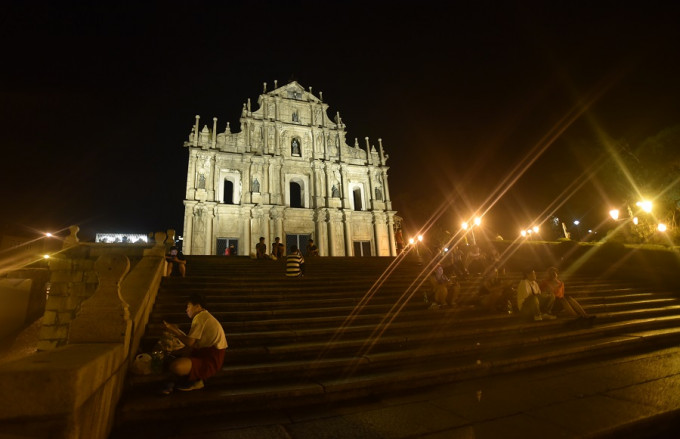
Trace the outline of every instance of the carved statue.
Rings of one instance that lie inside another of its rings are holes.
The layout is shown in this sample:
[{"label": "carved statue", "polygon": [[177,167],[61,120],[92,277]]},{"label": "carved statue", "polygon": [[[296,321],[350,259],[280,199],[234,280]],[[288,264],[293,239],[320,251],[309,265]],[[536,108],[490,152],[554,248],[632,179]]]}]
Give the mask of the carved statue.
[{"label": "carved statue", "polygon": [[292,155],[295,155],[300,156],[300,146],[299,142],[297,138],[294,138],[291,143],[291,151]]},{"label": "carved statue", "polygon": [[335,198],[339,198],[340,196],[338,188],[336,184],[333,184],[332,189],[332,197]]},{"label": "carved statue", "polygon": [[380,187],[376,187],[375,190],[375,199],[379,201],[382,201],[382,192]]},{"label": "carved statue", "polygon": [[252,188],[253,192],[260,192],[260,184],[258,178],[254,178],[252,184]]},{"label": "carved statue", "polygon": [[202,173],[200,173],[198,177],[198,188],[201,189],[205,189],[206,183],[205,175]]}]

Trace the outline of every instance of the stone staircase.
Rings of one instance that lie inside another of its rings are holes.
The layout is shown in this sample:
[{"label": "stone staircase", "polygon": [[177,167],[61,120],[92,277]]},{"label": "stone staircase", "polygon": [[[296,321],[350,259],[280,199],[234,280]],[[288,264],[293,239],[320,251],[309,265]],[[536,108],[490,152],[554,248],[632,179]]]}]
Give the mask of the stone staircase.
[{"label": "stone staircase", "polygon": [[[634,285],[621,280],[606,280],[583,276],[566,277],[567,293],[577,298],[587,312],[598,315],[594,325],[586,328],[569,318],[534,323],[521,320],[516,315],[484,313],[471,308],[428,310],[422,298],[428,282],[422,283],[424,265],[416,260],[385,258],[308,258],[305,278],[286,279],[283,261],[264,261],[238,257],[188,257],[187,278],[164,278],[142,345],[148,352],[162,333],[162,320],[178,323],[187,332],[190,323],[183,310],[189,293],[198,292],[207,297],[209,311],[222,322],[229,344],[223,370],[207,383],[204,390],[159,397],[155,393],[166,376],[130,376],[116,415],[115,437],[123,437],[138,424],[164,419],[186,419],[187,411],[207,415],[300,406],[412,390],[445,382],[606,355],[612,356],[675,345],[680,341],[680,301],[673,291],[647,285]],[[462,297],[475,293],[479,278],[462,281]],[[509,273],[507,277],[518,282],[520,274]]]}]

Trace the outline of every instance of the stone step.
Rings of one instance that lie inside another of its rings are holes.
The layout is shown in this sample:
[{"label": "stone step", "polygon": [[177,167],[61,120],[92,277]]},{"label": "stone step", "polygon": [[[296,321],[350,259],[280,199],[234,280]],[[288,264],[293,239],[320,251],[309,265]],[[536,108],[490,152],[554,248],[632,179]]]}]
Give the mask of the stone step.
[{"label": "stone step", "polygon": [[[577,298],[587,311],[598,315],[593,327],[581,327],[570,319],[528,323],[507,314],[491,315],[469,308],[427,311],[422,296],[430,287],[420,267],[410,260],[397,266],[394,258],[315,258],[307,261],[309,275],[301,279],[284,279],[282,261],[253,261],[248,258],[188,257],[188,278],[164,278],[142,344],[148,350],[162,333],[161,319],[178,323],[187,332],[190,323],[183,311],[187,295],[195,291],[207,296],[210,311],[221,321],[230,344],[223,369],[201,390],[159,399],[154,393],[164,376],[129,377],[116,419],[120,427],[149,419],[240,412],[246,410],[296,406],[375,395],[394,390],[408,390],[439,383],[620,352],[634,352],[654,346],[670,346],[680,341],[680,302],[674,292],[629,282],[573,276],[567,280],[567,294]],[[482,278],[472,277],[461,281],[461,298],[471,298],[477,291]],[[515,283],[522,277],[516,272],[508,275]]]},{"label": "stone step", "polygon": [[228,386],[213,386],[211,381],[204,390],[185,393],[179,393],[167,398],[160,398],[150,392],[126,395],[120,405],[116,420],[120,428],[121,424],[152,419],[166,419],[177,416],[186,416],[187,410],[205,415],[308,405],[316,403],[358,398],[391,391],[415,389],[462,379],[518,370],[548,364],[559,363],[604,355],[673,345],[680,342],[680,328],[641,331],[623,335],[565,341],[557,346],[553,343],[536,346],[513,347],[513,356],[502,351],[480,358],[476,353],[461,357],[457,363],[449,360],[421,362],[403,365],[392,363],[393,368],[372,373],[356,374],[317,380],[311,379],[281,383],[251,383]]}]

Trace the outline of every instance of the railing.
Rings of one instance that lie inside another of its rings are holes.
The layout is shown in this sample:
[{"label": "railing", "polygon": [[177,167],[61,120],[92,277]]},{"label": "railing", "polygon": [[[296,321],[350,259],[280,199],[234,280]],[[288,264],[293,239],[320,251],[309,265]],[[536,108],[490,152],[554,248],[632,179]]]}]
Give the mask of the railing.
[{"label": "railing", "polygon": [[[120,396],[128,366],[139,345],[165,269],[166,232],[155,233],[156,243],[153,247],[132,245],[122,246],[78,243],[76,227],[66,240],[64,250],[50,261],[50,289],[38,353],[0,366],[0,432],[31,437],[106,438],[111,430],[115,408]],[[170,243],[175,233],[169,232]],[[131,258],[135,264],[130,271]]]}]

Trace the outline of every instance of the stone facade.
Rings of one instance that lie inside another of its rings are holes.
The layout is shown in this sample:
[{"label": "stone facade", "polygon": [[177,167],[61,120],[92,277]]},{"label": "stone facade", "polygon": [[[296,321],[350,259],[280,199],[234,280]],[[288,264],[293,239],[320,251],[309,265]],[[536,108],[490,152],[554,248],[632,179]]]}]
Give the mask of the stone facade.
[{"label": "stone facade", "polygon": [[200,130],[198,115],[188,141],[184,145],[189,151],[185,212],[183,252],[187,254],[206,255],[223,254],[226,247],[232,243],[240,256],[253,253],[259,237],[265,237],[269,252],[275,237],[280,237],[288,249],[293,243],[305,251],[308,239],[313,238],[321,256],[396,256],[394,233],[395,213],[391,205],[385,153],[380,138],[378,150],[365,138],[366,150],[360,148],[355,138],[354,145],[347,145],[345,127],[338,112],[332,120],[327,114],[328,106],[323,100],[293,81],[286,85],[267,92],[266,85],[258,100],[259,109],[252,111],[249,99],[242,107],[239,132],[232,133],[228,123],[224,132],[217,133],[217,118],[213,118],[212,129],[206,125]]}]

